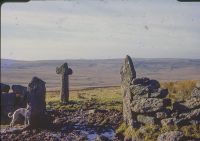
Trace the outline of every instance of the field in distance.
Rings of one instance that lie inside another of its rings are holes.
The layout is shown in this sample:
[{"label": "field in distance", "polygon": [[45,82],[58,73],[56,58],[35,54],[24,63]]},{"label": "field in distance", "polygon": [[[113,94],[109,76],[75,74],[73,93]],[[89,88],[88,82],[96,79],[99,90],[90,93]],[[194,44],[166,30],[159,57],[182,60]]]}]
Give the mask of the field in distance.
[{"label": "field in distance", "polygon": [[[33,76],[37,76],[45,81],[46,85],[49,90],[57,90],[60,85],[60,76],[56,74],[56,67],[60,66],[65,62],[67,62],[69,66],[73,70],[73,74],[70,77],[70,89],[79,88],[92,87],[115,86],[120,86],[120,69],[125,59],[115,59],[93,60],[57,60],[35,61],[21,61],[5,59],[1,59],[1,82],[9,84],[19,84],[27,86]],[[166,81],[189,80],[200,80],[200,59],[136,59],[133,58],[133,62],[137,73],[137,77],[148,77],[152,79],[156,79],[160,81]]]}]

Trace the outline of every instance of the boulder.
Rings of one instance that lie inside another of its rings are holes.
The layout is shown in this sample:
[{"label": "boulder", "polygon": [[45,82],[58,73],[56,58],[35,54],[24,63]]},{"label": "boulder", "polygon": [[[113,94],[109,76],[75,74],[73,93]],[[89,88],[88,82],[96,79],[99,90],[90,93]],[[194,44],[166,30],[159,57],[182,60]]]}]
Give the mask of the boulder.
[{"label": "boulder", "polygon": [[165,98],[168,94],[168,89],[163,89],[159,88],[158,91],[150,94],[150,97],[155,98]]},{"label": "boulder", "polygon": [[151,92],[153,92],[158,89],[160,88],[160,83],[156,80],[149,80],[148,83],[149,89],[150,87]]},{"label": "boulder", "polygon": [[164,108],[164,103],[162,99],[154,98],[141,98],[143,99],[135,100],[131,103],[131,108],[133,112],[140,113],[150,113],[159,111]]},{"label": "boulder", "polygon": [[189,109],[193,109],[200,108],[200,96],[199,98],[195,97],[191,98],[185,101],[186,102],[182,104]]},{"label": "boulder", "polygon": [[147,86],[148,84],[150,79],[146,77],[141,77],[143,78],[136,78],[132,80],[131,84],[135,85],[139,85],[138,84],[143,86]]},{"label": "boulder", "polygon": [[154,125],[156,124],[156,118],[154,117],[142,115],[138,115],[137,118],[138,122],[145,124],[149,124]]},{"label": "boulder", "polygon": [[27,91],[27,87],[19,85],[12,85],[12,89],[14,93],[18,94],[22,94],[25,95],[25,94]]},{"label": "boulder", "polygon": [[150,91],[148,87],[148,86],[133,85],[131,85],[130,88],[132,97],[134,98],[132,99],[138,99],[144,97],[148,98],[149,96]]},{"label": "boulder", "polygon": [[10,89],[10,86],[6,84],[0,83],[1,87],[1,93],[6,92],[4,93],[8,93]]},{"label": "boulder", "polygon": [[171,132],[167,132],[162,134],[158,136],[157,141],[183,141],[184,136],[183,132],[177,131],[169,131]]}]

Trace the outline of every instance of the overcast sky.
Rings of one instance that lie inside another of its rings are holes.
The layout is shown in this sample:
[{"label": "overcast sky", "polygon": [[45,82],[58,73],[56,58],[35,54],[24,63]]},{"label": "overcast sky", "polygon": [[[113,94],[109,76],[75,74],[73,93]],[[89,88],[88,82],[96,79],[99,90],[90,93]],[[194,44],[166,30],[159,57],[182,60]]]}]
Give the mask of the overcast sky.
[{"label": "overcast sky", "polygon": [[6,3],[1,6],[1,58],[5,58],[23,60],[40,60],[63,59],[92,59],[115,58],[124,58],[127,53],[132,57],[137,58],[200,58],[200,3],[181,3],[174,0],[71,0],[67,1],[33,1],[26,3]]}]

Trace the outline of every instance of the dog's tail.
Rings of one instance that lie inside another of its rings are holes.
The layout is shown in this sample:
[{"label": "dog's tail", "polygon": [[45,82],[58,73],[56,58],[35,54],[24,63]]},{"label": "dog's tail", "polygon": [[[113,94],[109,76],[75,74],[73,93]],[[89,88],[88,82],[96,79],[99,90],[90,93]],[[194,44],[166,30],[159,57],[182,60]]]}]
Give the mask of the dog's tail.
[{"label": "dog's tail", "polygon": [[12,118],[13,114],[10,112],[9,114],[8,112],[8,117],[11,118]]}]

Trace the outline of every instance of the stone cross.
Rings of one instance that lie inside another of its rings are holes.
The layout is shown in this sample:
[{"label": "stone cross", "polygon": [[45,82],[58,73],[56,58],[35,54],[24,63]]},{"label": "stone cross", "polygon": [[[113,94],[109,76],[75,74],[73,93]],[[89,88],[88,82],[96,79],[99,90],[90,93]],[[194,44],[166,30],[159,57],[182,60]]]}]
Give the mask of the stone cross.
[{"label": "stone cross", "polygon": [[120,72],[121,76],[121,87],[123,98],[123,116],[125,123],[129,125],[133,125],[133,123],[132,112],[130,108],[131,106],[130,107],[131,101],[131,93],[130,86],[133,79],[136,78],[136,72],[134,68],[134,66],[130,56],[127,55],[125,59],[124,63],[121,68]]},{"label": "stone cross", "polygon": [[67,103],[69,100],[69,79],[68,75],[71,75],[73,72],[71,68],[68,68],[68,64],[66,63],[65,63],[59,67],[56,68],[56,72],[57,74],[61,74],[62,75],[61,82],[61,86],[60,97],[60,101],[63,103]]},{"label": "stone cross", "polygon": [[28,102],[30,109],[29,107],[30,113],[30,125],[34,127],[43,126],[46,121],[46,115],[45,117],[46,108],[46,104],[45,99],[46,91],[45,82],[39,78],[35,77],[33,77],[31,81],[28,85]]}]

